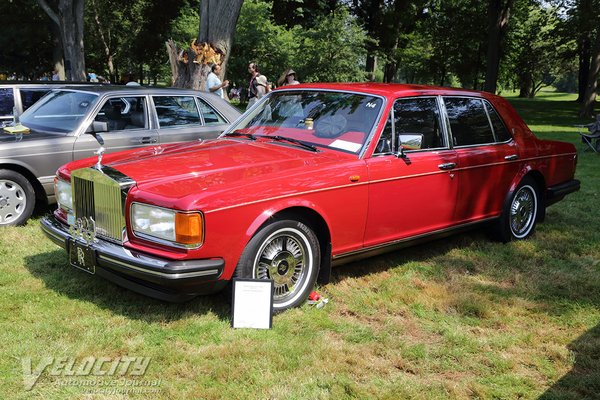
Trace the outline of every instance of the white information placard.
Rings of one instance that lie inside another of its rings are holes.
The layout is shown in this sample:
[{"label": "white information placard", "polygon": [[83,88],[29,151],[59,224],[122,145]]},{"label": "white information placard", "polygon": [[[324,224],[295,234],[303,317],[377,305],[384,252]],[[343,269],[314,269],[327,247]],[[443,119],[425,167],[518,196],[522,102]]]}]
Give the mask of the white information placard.
[{"label": "white information placard", "polygon": [[274,284],[272,280],[241,279],[235,278],[232,283],[233,287],[232,294],[232,328],[238,328],[271,329],[272,325]]}]

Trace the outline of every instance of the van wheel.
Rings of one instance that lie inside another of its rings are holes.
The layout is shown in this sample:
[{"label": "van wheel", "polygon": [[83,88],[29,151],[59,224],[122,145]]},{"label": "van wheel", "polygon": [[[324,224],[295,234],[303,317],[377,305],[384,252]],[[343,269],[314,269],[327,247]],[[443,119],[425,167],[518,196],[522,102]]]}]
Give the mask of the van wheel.
[{"label": "van wheel", "polygon": [[35,192],[30,182],[23,176],[15,171],[3,169],[0,172],[0,226],[22,225],[27,221],[33,212],[35,204]]}]

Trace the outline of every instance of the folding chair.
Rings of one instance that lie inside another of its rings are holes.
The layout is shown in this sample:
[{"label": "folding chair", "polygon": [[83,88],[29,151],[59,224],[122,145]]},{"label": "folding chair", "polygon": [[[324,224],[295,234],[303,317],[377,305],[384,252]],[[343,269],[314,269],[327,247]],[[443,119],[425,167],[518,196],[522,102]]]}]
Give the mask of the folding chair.
[{"label": "folding chair", "polygon": [[[586,144],[587,146],[584,151],[589,147],[593,151],[596,153],[600,153],[600,113],[596,117],[596,122],[586,125],[579,125],[578,127],[580,128],[579,133],[582,139],[582,143]],[[587,128],[588,133],[582,132],[581,128]]]}]

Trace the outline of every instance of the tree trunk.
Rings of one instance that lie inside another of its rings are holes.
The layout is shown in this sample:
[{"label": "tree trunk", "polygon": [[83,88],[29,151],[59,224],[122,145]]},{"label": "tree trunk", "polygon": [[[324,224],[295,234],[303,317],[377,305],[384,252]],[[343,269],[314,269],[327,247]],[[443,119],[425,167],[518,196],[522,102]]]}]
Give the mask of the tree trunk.
[{"label": "tree trunk", "polygon": [[598,85],[598,79],[600,71],[600,32],[599,32],[594,45],[592,64],[588,75],[586,91],[580,109],[580,117],[591,117],[593,113],[596,97],[596,93]]},{"label": "tree trunk", "polygon": [[110,35],[105,35],[102,24],[100,20],[100,14],[95,0],[91,0],[91,4],[94,10],[94,18],[103,48],[104,54],[106,58],[106,62],[108,71],[108,75],[112,78],[114,75],[114,55],[111,48],[111,39]]},{"label": "tree trunk", "polygon": [[375,55],[371,52],[370,51],[367,55],[366,62],[366,68],[367,78],[370,82],[375,80],[375,72],[377,68],[377,56]]},{"label": "tree trunk", "polygon": [[207,76],[213,62],[222,65],[221,78],[225,77],[227,64],[232,45],[232,41],[243,0],[201,0],[200,5],[200,21],[198,37],[187,50],[178,50],[174,42],[170,40],[166,43],[172,74],[172,85],[176,87],[189,88],[204,90]]},{"label": "tree trunk", "polygon": [[65,69],[66,79],[72,81],[86,81],[84,51],[84,0],[59,0],[57,11],[52,9],[45,0],[37,0],[39,4],[59,29],[64,53]]},{"label": "tree trunk", "polygon": [[60,32],[56,24],[52,24],[53,41],[54,45],[53,52],[53,70],[57,72],[60,80],[65,80],[64,58],[64,54]]},{"label": "tree trunk", "polygon": [[578,29],[580,35],[578,41],[579,64],[578,81],[578,97],[576,101],[580,103],[583,103],[585,99],[592,54],[591,53],[592,32],[594,28],[591,19],[593,18],[594,12],[591,0],[580,0],[577,5],[577,12],[580,21]]},{"label": "tree trunk", "polygon": [[488,11],[488,40],[487,63],[486,75],[485,79],[484,90],[491,93],[496,92],[500,61],[502,54],[502,50],[503,40],[508,27],[509,18],[513,0],[489,0]]}]

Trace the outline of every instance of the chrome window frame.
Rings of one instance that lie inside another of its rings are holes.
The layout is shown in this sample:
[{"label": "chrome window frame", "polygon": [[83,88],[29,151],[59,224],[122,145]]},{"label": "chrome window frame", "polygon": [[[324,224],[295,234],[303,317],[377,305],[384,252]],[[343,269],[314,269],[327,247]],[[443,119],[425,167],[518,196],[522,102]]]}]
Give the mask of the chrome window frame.
[{"label": "chrome window frame", "polygon": [[[251,110],[257,107],[257,105],[276,94],[286,92],[296,92],[300,91],[305,92],[322,92],[341,93],[352,94],[362,96],[369,96],[383,100],[378,114],[375,118],[371,131],[367,133],[361,149],[357,153],[343,151],[332,147],[325,146],[326,149],[333,151],[339,151],[348,154],[356,155],[359,160],[364,158],[366,151],[370,145],[376,132],[382,116],[387,106],[388,100],[386,96],[367,92],[352,90],[345,90],[310,88],[294,88],[293,86],[289,88],[275,90],[268,93],[252,106],[249,110]],[[245,112],[225,130],[222,136],[227,133],[234,131],[237,127],[245,118],[241,118],[248,114]]]},{"label": "chrome window frame", "polygon": [[[154,117],[155,127],[157,131],[168,129],[183,129],[196,128],[205,126],[202,113],[196,100],[197,95],[191,94],[150,94],[148,95],[152,103]],[[189,97],[193,99],[198,113],[199,119],[199,124],[188,124],[176,125],[161,127],[157,111],[156,110],[156,105],[154,101],[155,97]]]},{"label": "chrome window frame", "polygon": [[[484,103],[488,100],[481,97],[460,95],[440,95],[441,100],[444,106],[444,113],[445,113],[448,125],[448,129],[449,139],[454,138],[451,127],[449,118],[446,107],[445,98],[463,98],[473,100],[478,100],[482,103],[490,129],[491,129],[494,140],[493,142],[482,143],[465,145],[454,145],[454,141],[450,140],[452,150],[453,149],[458,149],[476,147],[485,146],[500,145],[510,143],[514,138],[510,134],[510,130],[508,134],[512,137],[508,141],[500,142],[496,141],[496,137],[493,126],[487,110]],[[498,115],[506,129],[506,125],[497,110],[491,106]]]}]

